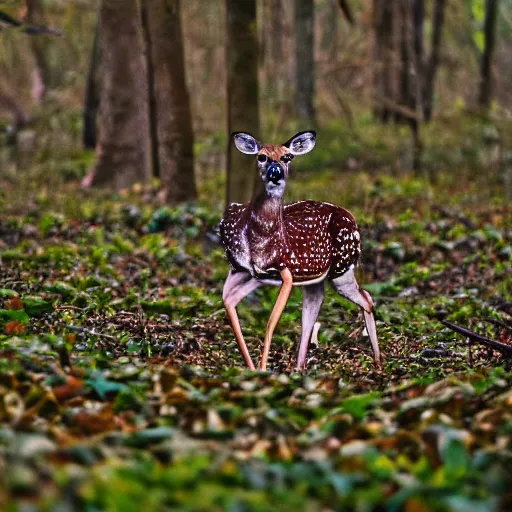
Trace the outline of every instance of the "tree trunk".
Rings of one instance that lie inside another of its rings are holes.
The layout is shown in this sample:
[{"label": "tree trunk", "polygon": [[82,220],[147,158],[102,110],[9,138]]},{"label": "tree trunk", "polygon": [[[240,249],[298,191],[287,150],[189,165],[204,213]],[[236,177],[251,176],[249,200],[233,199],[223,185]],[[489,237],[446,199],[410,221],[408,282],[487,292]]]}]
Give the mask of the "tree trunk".
[{"label": "tree trunk", "polygon": [[393,19],[393,5],[387,0],[374,0],[373,9],[373,20],[375,36],[374,63],[374,83],[375,97],[374,116],[384,123],[390,120],[393,113],[386,104],[389,102],[396,102],[396,86],[394,76],[396,73],[396,67],[395,63],[397,54],[395,50]]},{"label": "tree trunk", "polygon": [[149,30],[151,62],[150,70],[151,78],[149,82],[153,86],[152,96],[155,102],[152,123],[155,123],[158,143],[158,167],[163,191],[164,201],[171,202],[188,201],[196,198],[196,188],[194,175],[193,134],[190,103],[185,76],[184,51],[180,15],[180,0],[144,0]]},{"label": "tree trunk", "polygon": [[[338,9],[341,9],[337,4],[336,0],[328,0],[323,7],[322,19],[321,23],[322,29],[322,35],[320,41],[320,45],[322,52],[322,59],[327,58],[333,65],[336,61],[338,52],[337,35]],[[346,3],[342,2],[346,7]]]},{"label": "tree trunk", "polygon": [[295,108],[299,119],[306,121],[312,125],[315,125],[314,90],[314,78],[315,74],[314,65],[314,0],[295,0],[295,82],[296,86],[295,97]]},{"label": "tree trunk", "polygon": [[402,54],[401,89],[402,99],[401,103],[408,108],[412,115],[408,118],[399,117],[400,122],[406,122],[410,125],[413,141],[413,156],[412,167],[418,175],[421,171],[422,144],[420,131],[423,118],[423,110],[422,91],[424,86],[423,79],[423,64],[424,52],[423,48],[424,6],[424,0],[402,0],[402,13],[401,17],[402,25],[402,39],[401,44]]},{"label": "tree trunk", "polygon": [[434,8],[432,23],[431,50],[425,72],[425,84],[423,98],[424,121],[428,122],[431,121],[433,109],[433,99],[435,87],[435,82],[439,61],[442,33],[444,22],[445,0],[436,0]]},{"label": "tree trunk", "polygon": [[97,118],[97,114],[99,106],[99,86],[98,88],[100,55],[99,42],[99,29],[96,25],[91,58],[89,66],[85,92],[83,118],[83,127],[82,138],[84,147],[88,149],[92,149],[96,148],[97,140],[97,131],[96,126]]},{"label": "tree trunk", "polygon": [[424,0],[401,0],[401,14],[400,16],[401,28],[401,99],[400,104],[406,107],[416,114],[410,118],[411,122],[419,122],[423,119],[422,106],[423,70],[424,51],[423,45],[424,7]]},{"label": "tree trunk", "polygon": [[144,53],[146,58],[147,74],[148,97],[149,119],[149,137],[151,160],[151,165],[153,176],[160,178],[159,159],[157,113],[155,84],[154,83],[155,79],[152,58],[152,36],[153,38],[149,24],[147,2],[146,0],[141,0],[141,14],[142,28],[144,43]]},{"label": "tree trunk", "polygon": [[492,64],[495,47],[495,41],[496,23],[498,8],[498,0],[486,0],[486,10],[484,26],[484,34],[485,44],[481,62],[481,76],[480,81],[479,104],[483,109],[489,109],[492,96]]},{"label": "tree trunk", "polygon": [[84,181],[84,185],[108,185],[117,190],[125,189],[137,182],[147,181],[151,176],[149,136],[148,99],[146,68],[143,53],[140,13],[137,0],[103,0],[100,7],[99,26],[101,41],[101,81],[100,104],[98,124],[99,134],[97,149],[97,160],[94,170]]},{"label": "tree trunk", "polygon": [[[51,42],[49,36],[45,35],[30,38],[30,45],[36,62],[36,66],[32,80],[33,84],[32,91],[33,100],[37,102],[42,100],[47,90],[52,84],[52,74],[49,59],[49,53]],[[44,17],[44,12],[41,0],[26,0],[27,11],[26,14],[26,22],[36,26],[42,26],[46,25]]]},{"label": "tree trunk", "polygon": [[287,101],[285,95],[287,78],[288,78],[286,71],[282,69],[282,65],[285,61],[285,38],[286,34],[285,17],[285,9],[283,5],[283,0],[264,0],[263,7],[263,25],[262,44],[264,48],[264,63],[266,79],[266,89],[270,92],[274,105]]},{"label": "tree trunk", "polygon": [[[256,0],[226,0],[227,33],[226,44],[228,121],[228,134],[234,131],[246,131],[258,138],[260,134],[258,72],[258,50],[256,22]],[[250,200],[253,194],[253,189],[257,188],[260,181],[255,168],[249,174],[248,169],[255,164],[252,159],[234,149],[231,137],[228,142],[227,159],[227,202],[246,202]]]},{"label": "tree trunk", "polygon": [[414,90],[411,92],[413,97],[411,101],[413,107],[415,111],[419,122],[423,121],[423,98],[424,76],[424,32],[425,10],[424,0],[413,0],[412,15],[413,41],[414,39],[412,58],[413,70],[412,70],[414,85]]}]

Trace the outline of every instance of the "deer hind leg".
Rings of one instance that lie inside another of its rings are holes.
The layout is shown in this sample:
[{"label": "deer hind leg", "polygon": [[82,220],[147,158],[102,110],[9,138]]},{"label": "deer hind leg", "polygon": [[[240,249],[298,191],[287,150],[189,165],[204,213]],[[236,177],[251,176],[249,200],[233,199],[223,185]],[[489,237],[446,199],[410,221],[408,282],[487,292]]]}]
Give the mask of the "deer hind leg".
[{"label": "deer hind leg", "polygon": [[223,301],[235,335],[241,353],[247,366],[251,369],[256,369],[250,355],[242,333],[236,308],[239,302],[253,291],[257,289],[262,283],[253,278],[247,272],[236,272],[230,271],[223,288]]},{"label": "deer hind leg", "polygon": [[324,298],[324,283],[322,282],[312,285],[304,286],[303,291],[302,317],[301,336],[297,359],[296,370],[304,370],[306,367],[306,359],[308,347],[314,326],[319,314]]},{"label": "deer hind leg", "polygon": [[333,283],[338,293],[362,308],[366,326],[373,350],[374,360],[377,367],[381,369],[381,356],[377,337],[375,321],[373,312],[374,308],[373,300],[368,292],[360,289],[355,277],[353,268],[341,276],[332,280]]}]

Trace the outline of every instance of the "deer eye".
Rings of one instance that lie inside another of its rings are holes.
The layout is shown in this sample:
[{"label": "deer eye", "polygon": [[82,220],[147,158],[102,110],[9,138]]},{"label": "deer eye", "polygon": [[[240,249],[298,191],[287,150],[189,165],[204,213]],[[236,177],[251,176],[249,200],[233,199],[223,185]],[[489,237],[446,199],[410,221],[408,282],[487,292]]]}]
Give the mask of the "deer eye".
[{"label": "deer eye", "polygon": [[258,162],[263,163],[265,163],[267,160],[267,156],[263,154],[259,154],[257,158]]},{"label": "deer eye", "polygon": [[293,155],[289,153],[282,156],[281,156],[280,160],[286,163],[290,162],[293,158]]}]

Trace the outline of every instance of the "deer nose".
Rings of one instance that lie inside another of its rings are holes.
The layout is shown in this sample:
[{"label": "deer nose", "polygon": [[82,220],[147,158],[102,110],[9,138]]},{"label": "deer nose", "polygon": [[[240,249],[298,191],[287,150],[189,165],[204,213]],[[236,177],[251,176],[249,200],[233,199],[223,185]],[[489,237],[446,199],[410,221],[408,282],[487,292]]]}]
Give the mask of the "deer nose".
[{"label": "deer nose", "polygon": [[284,172],[282,166],[276,162],[272,162],[267,168],[267,180],[272,182],[276,184],[284,177]]}]

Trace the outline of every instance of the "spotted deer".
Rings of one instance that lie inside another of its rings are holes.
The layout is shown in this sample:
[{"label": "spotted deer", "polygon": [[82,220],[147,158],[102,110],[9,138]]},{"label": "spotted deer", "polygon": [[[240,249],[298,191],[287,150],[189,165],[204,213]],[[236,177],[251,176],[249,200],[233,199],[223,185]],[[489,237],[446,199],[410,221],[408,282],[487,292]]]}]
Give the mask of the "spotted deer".
[{"label": "spotted deer", "polygon": [[358,226],[352,214],[344,208],[329,203],[307,200],[284,205],[283,198],[292,158],[310,153],[316,143],[315,131],[306,131],[298,133],[282,145],[262,145],[249,133],[237,132],[232,135],[236,148],[244,154],[255,155],[260,176],[264,184],[264,191],[247,204],[229,204],[220,225],[220,234],[231,268],[223,288],[223,301],[241,352],[248,368],[255,368],[242,334],[236,307],[242,299],[262,285],[275,285],[281,288],[267,325],[259,369],[266,369],[273,333],[287,302],[293,286],[301,286],[303,290],[302,326],[296,366],[297,371],[305,369],[308,345],[324,298],[324,283],[329,280],[340,294],[359,306],[363,311],[366,327],[371,342],[376,367],[382,367],[373,311],[374,304],[370,294],[359,287],[354,273],[361,257],[361,244]]}]

